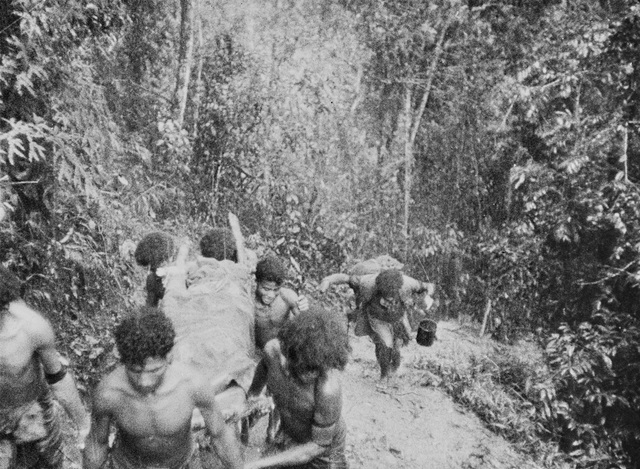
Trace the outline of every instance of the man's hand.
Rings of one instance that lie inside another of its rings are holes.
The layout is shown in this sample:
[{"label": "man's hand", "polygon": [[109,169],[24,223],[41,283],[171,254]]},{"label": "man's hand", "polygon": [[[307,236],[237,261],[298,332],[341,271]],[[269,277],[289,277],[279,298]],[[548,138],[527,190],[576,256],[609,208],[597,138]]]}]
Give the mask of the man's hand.
[{"label": "man's hand", "polygon": [[427,293],[427,295],[432,296],[434,295],[435,291],[435,286],[433,283],[423,282],[421,284],[421,289],[422,291]]},{"label": "man's hand", "polygon": [[309,302],[307,297],[301,294],[298,298],[297,303],[297,307],[300,312],[308,311],[309,307]]},{"label": "man's hand", "polygon": [[91,419],[88,413],[82,424],[78,429],[77,439],[77,443],[80,450],[84,449],[87,437],[90,431],[91,425]]},{"label": "man's hand", "polygon": [[328,281],[324,280],[323,280],[318,287],[318,289],[321,293],[325,294],[329,287],[330,286]]}]

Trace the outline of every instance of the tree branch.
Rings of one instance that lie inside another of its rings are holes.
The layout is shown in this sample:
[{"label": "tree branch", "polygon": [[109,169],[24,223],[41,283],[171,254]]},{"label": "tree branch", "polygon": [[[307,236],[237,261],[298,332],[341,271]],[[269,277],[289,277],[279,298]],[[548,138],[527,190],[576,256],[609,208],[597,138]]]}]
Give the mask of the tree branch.
[{"label": "tree branch", "polygon": [[425,89],[418,109],[414,118],[409,141],[412,146],[414,144],[418,129],[428,101],[432,87],[434,76],[436,72],[437,66],[444,50],[444,42],[445,36],[456,15],[455,13],[451,13],[441,31],[436,46],[433,59],[429,67]]}]

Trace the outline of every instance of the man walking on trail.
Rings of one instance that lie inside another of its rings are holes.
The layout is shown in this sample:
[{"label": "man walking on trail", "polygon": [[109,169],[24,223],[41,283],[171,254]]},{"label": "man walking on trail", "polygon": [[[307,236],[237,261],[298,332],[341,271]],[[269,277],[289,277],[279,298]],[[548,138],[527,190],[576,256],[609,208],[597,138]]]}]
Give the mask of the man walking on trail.
[{"label": "man walking on trail", "polygon": [[162,277],[157,274],[158,269],[166,266],[172,261],[176,254],[176,247],[173,238],[167,234],[162,232],[153,232],[144,236],[138,244],[134,254],[135,259],[138,264],[149,269],[145,285],[147,294],[146,302],[146,306],[157,307],[160,301],[164,296],[165,290]]},{"label": "man walking on trail", "polygon": [[323,294],[331,285],[340,284],[348,284],[356,295],[356,323],[355,334],[359,336],[368,335],[374,343],[376,356],[381,372],[381,380],[393,377],[399,369],[401,361],[400,348],[410,340],[411,327],[407,315],[411,294],[427,292],[428,307],[432,302],[430,297],[434,291],[434,285],[430,283],[425,283],[404,275],[399,270],[389,269],[376,274],[359,276],[340,273],[334,274],[324,278],[318,288]]},{"label": "man walking on trail", "polygon": [[[286,269],[283,263],[276,256],[268,256],[258,262],[255,275],[256,280],[255,301],[255,337],[257,350],[260,355],[266,344],[271,340],[277,337],[280,330],[287,321],[309,308],[309,303],[306,297],[297,295],[293,290],[281,286],[286,278]],[[278,411],[274,408],[269,414],[269,421],[267,429],[267,441],[271,442],[275,436],[279,423]],[[246,435],[246,429],[242,433]]]},{"label": "man walking on trail", "polygon": [[63,458],[61,430],[53,399],[59,400],[77,427],[81,443],[89,429],[89,418],[85,411],[72,378],[63,365],[55,346],[54,332],[49,322],[20,299],[21,281],[7,269],[0,265],[0,468],[19,466],[40,469],[58,469],[62,467]]},{"label": "man walking on trail", "polygon": [[281,287],[286,277],[286,269],[282,262],[274,256],[270,256],[258,261],[255,274],[256,280],[255,305],[256,311],[255,326],[256,346],[261,350],[272,339],[277,337],[278,332],[285,322],[295,316],[309,308],[309,303],[306,297],[297,295],[292,289]]},{"label": "man walking on trail", "polygon": [[[93,400],[92,424],[83,455],[83,469],[150,469],[155,468],[178,469],[201,469],[199,451],[194,442],[191,427],[192,411],[196,408],[200,409],[214,449],[226,468],[242,468],[240,449],[232,429],[227,426],[215,400],[215,390],[203,376],[187,364],[171,361],[171,351],[174,345],[175,333],[170,320],[158,310],[143,307],[140,312],[124,319],[115,329],[116,346],[120,355],[121,365],[104,378],[97,387]],[[114,448],[109,448],[110,424],[117,428]]]},{"label": "man walking on trail", "polygon": [[313,308],[300,314],[284,324],[278,335],[265,346],[264,355],[256,371],[249,393],[250,398],[258,396],[266,385],[280,414],[281,428],[265,457],[245,464],[245,469],[254,469],[283,466],[303,469],[346,469],[345,447],[346,425],[342,415],[342,394],[339,374],[347,364],[350,349],[345,324],[339,318],[322,309]]}]

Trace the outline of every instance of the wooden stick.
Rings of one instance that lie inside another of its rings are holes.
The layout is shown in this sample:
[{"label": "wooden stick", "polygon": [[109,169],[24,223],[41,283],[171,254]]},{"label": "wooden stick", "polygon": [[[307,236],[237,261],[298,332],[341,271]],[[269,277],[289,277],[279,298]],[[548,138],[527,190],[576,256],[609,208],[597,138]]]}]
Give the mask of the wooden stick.
[{"label": "wooden stick", "polygon": [[228,213],[229,224],[235,239],[238,259],[237,260],[238,264],[246,264],[247,260],[246,255],[244,248],[244,242],[240,226],[239,220],[237,216],[231,212]]},{"label": "wooden stick", "polygon": [[480,333],[479,332],[479,337],[483,337],[486,328],[487,322],[491,309],[491,307],[492,303],[490,298],[488,298],[487,301]]}]

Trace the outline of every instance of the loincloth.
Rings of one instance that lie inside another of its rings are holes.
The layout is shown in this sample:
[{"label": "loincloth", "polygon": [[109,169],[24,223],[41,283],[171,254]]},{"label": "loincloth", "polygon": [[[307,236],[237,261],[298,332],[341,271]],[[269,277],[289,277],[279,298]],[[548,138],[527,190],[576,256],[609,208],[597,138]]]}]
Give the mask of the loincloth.
[{"label": "loincloth", "polygon": [[[354,332],[356,336],[370,336],[375,342],[377,333],[372,326],[369,315],[367,313],[360,311],[356,320],[356,324]],[[411,338],[407,332],[402,321],[401,320],[388,323],[395,341],[396,338],[402,345],[407,345],[410,341]]]},{"label": "loincloth", "polygon": [[14,457],[16,462],[22,467],[32,467],[40,469],[62,467],[63,454],[62,449],[62,441],[59,420],[50,389],[49,388],[36,400],[12,409],[0,411],[0,442],[2,442],[2,454],[0,459]]},{"label": "loincloth", "polygon": [[[346,439],[346,423],[341,419],[336,433],[331,444],[326,451],[309,462],[293,466],[285,466],[289,469],[348,469],[345,453]],[[265,455],[272,454],[286,450],[292,446],[300,444],[280,429],[273,442],[267,445],[265,451]]]}]

